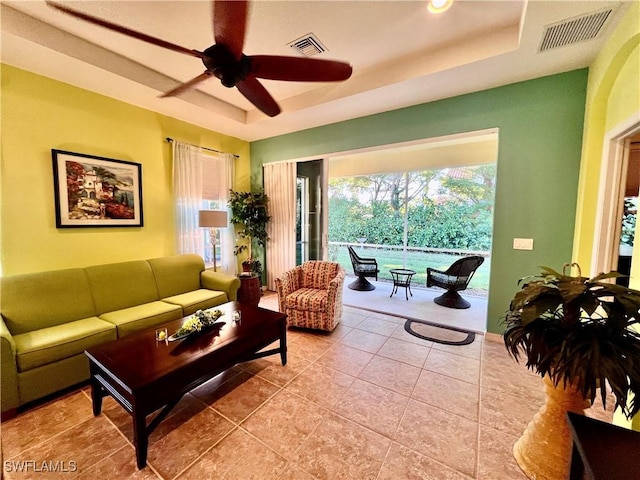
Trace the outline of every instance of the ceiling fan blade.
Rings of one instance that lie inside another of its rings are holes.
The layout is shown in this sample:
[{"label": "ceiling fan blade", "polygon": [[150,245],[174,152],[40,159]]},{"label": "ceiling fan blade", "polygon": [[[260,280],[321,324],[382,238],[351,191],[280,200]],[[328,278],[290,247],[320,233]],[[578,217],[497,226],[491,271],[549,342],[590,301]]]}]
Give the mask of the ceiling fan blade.
[{"label": "ceiling fan blade", "polygon": [[352,68],[350,64],[338,61],[280,56],[260,55],[249,56],[251,63],[251,74],[259,78],[274,80],[294,81],[305,82],[321,82],[342,81],[350,78],[352,72]]},{"label": "ceiling fan blade", "polygon": [[49,0],[47,0],[47,4],[51,7],[62,12],[88,22],[149,43],[174,51],[196,57],[201,58],[206,57],[203,53],[196,50],[189,49],[158,38],[147,35],[99,18],[81,12]]},{"label": "ceiling fan blade", "polygon": [[253,104],[260,110],[267,115],[271,117],[277,116],[281,111],[281,109],[264,87],[255,77],[249,75],[239,82],[236,86],[241,93]]},{"label": "ceiling fan blade", "polygon": [[243,48],[246,29],[248,8],[248,2],[244,0],[217,0],[213,2],[213,26],[214,36],[216,44],[222,44],[232,53],[238,61],[241,57],[243,52]]},{"label": "ceiling fan blade", "polygon": [[209,71],[205,71],[205,72],[192,79],[165,93],[160,96],[161,98],[172,97],[191,89],[196,85],[201,82],[208,79],[212,75]]}]

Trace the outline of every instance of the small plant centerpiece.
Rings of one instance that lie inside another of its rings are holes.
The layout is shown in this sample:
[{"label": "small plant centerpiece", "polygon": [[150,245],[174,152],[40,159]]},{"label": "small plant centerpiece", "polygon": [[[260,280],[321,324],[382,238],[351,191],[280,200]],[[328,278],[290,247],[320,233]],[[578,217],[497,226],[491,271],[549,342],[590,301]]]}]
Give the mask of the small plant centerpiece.
[{"label": "small plant centerpiece", "polygon": [[234,253],[236,256],[246,251],[248,256],[243,262],[243,271],[257,273],[259,276],[262,272],[262,266],[260,262],[253,257],[253,252],[252,248],[254,240],[260,246],[264,248],[268,239],[266,228],[270,218],[268,211],[268,196],[261,190],[257,192],[236,192],[232,190],[230,193],[230,198],[228,205],[231,210],[231,223],[235,225],[239,226],[238,237],[242,242],[235,246]]},{"label": "small plant centerpiece", "polygon": [[[640,334],[638,329],[640,302],[640,292],[607,281],[622,276],[616,271],[590,278],[582,277],[578,264],[564,264],[562,274],[548,267],[541,267],[541,275],[521,278],[522,289],[515,294],[505,318],[506,329],[503,335],[505,345],[510,355],[517,361],[524,355],[527,367],[543,377],[547,397],[545,404],[530,423],[513,449],[518,464],[529,478],[542,479],[568,479],[571,450],[571,438],[566,416],[567,410],[579,413],[595,401],[599,389],[604,408],[609,389],[615,397],[615,404],[629,419],[640,411]],[[577,276],[570,276],[573,266],[577,271]]]},{"label": "small plant centerpiece", "polygon": [[170,341],[179,339],[202,331],[208,327],[213,326],[216,321],[223,315],[222,311],[217,309],[211,310],[198,310],[184,321],[182,325],[169,339]]}]

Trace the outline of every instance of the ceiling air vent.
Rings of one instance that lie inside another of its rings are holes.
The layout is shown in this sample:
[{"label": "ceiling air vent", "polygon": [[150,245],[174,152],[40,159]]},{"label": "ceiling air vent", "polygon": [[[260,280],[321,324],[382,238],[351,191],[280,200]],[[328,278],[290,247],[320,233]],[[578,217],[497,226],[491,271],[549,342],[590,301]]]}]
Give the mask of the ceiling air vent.
[{"label": "ceiling air vent", "polygon": [[596,38],[603,28],[606,22],[611,16],[613,8],[606,9],[567,19],[554,24],[546,25],[544,28],[543,37],[538,52],[542,52],[553,49]]},{"label": "ceiling air vent", "polygon": [[310,33],[293,41],[288,44],[288,46],[295,49],[303,55],[309,57],[320,54],[328,50],[326,48],[313,33]]}]

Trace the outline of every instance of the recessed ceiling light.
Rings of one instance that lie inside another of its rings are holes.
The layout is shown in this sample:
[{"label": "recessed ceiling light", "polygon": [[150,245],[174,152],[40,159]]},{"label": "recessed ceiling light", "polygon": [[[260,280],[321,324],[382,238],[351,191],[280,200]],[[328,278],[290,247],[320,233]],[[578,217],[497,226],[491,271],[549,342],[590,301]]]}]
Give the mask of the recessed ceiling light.
[{"label": "recessed ceiling light", "polygon": [[432,13],[436,14],[444,12],[450,8],[454,0],[430,0],[427,7],[428,11]]}]

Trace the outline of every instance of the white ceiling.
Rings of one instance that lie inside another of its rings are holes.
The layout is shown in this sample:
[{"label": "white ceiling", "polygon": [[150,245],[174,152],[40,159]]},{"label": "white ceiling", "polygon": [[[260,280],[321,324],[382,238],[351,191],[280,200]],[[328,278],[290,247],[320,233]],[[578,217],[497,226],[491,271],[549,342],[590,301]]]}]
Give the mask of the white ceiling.
[{"label": "white ceiling", "polygon": [[[315,57],[351,62],[354,73],[348,81],[337,83],[262,82],[284,111],[272,119],[258,111],[235,89],[226,89],[214,78],[177,98],[160,99],[158,95],[205,71],[200,61],[78,20],[55,10],[39,1],[1,1],[1,58],[3,62],[222,133],[250,141],[561,72],[589,66],[626,9],[628,2],[519,0],[490,1],[456,0],[450,10],[437,16],[427,12],[426,1],[401,1],[393,0],[253,1],[249,13],[244,54],[300,55],[286,44],[308,33],[314,33],[329,51]],[[213,43],[210,1],[99,1],[61,2],[76,9],[200,52]],[[537,54],[544,26],[612,6],[616,7],[598,38]]]}]

